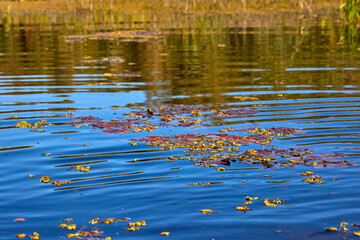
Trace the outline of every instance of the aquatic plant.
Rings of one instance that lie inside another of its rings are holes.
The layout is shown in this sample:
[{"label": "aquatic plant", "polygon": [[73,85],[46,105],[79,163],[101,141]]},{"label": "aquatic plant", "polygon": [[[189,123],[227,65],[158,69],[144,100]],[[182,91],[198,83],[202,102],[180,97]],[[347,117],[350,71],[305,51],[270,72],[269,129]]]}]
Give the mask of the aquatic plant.
[{"label": "aquatic plant", "polygon": [[[337,1],[331,0],[321,0],[314,2],[311,0],[280,0],[276,1],[260,0],[174,0],[138,0],[134,1],[128,0],[119,1],[107,0],[53,0],[43,1],[21,0],[22,4],[14,3],[10,5],[16,10],[30,10],[40,12],[48,11],[71,12],[76,12],[80,13],[101,11],[106,12],[118,11],[139,12],[175,12],[198,13],[207,13],[218,12],[235,13],[241,11],[257,11],[272,10],[283,11],[288,10],[297,11],[295,10],[301,11],[318,8],[321,6],[338,3]],[[36,5],[37,9],[30,9]],[[295,7],[300,7],[297,9],[290,9]]]},{"label": "aquatic plant", "polygon": [[360,21],[360,1],[358,0],[347,0],[341,4],[340,9],[344,18],[345,18],[348,23],[359,23]]},{"label": "aquatic plant", "polygon": [[[214,110],[210,111],[209,107],[203,106],[177,105],[175,106],[160,106],[152,108],[139,108],[123,115],[127,119],[113,119],[110,121],[104,121],[98,118],[90,116],[82,116],[74,118],[72,125],[76,127],[89,126],[96,128],[103,129],[103,132],[108,133],[117,133],[124,134],[130,132],[145,132],[143,131],[151,132],[161,127],[190,127],[196,125],[203,125],[203,119],[198,119],[198,117],[202,117],[206,114],[211,116],[211,112],[218,117],[243,116],[256,114],[258,112],[257,107],[219,110]],[[220,132],[232,131],[230,128],[226,128]],[[252,140],[256,141],[257,137],[253,137]],[[272,139],[272,137],[268,137],[267,139]]]},{"label": "aquatic plant", "polygon": [[48,121],[44,120],[42,120],[36,123],[32,123],[25,121],[21,121],[16,124],[15,127],[20,128],[39,128],[44,126],[44,124]]},{"label": "aquatic plant", "polygon": [[[110,64],[122,63],[126,60],[120,57],[106,57],[99,59],[92,59],[91,56],[87,56],[81,61],[84,63],[101,64],[105,63]],[[106,76],[105,73],[104,75]]]},{"label": "aquatic plant", "polygon": [[[153,31],[141,31],[130,30],[126,31],[103,32],[93,33],[95,34],[75,35],[66,36],[63,38],[67,41],[83,41],[88,39],[95,40],[115,40],[125,42],[146,42],[150,40],[157,39],[160,34],[159,32]],[[94,62],[109,62],[107,63],[114,62],[112,63],[119,62],[123,62],[124,60],[120,58],[105,58]]]}]

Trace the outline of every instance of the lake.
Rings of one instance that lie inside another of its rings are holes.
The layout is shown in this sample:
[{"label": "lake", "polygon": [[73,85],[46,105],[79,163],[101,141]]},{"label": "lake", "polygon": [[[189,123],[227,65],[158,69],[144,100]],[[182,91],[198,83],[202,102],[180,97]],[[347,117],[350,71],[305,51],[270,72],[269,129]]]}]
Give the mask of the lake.
[{"label": "lake", "polygon": [[205,27],[201,26],[153,29],[120,23],[111,26],[95,25],[84,30],[65,24],[20,24],[0,26],[0,170],[0,239],[17,239],[22,236],[45,239],[77,238],[90,239],[197,239],[356,239],[358,233],[360,190],[359,186],[360,124],[360,64],[359,33],[345,26],[339,26],[332,21],[290,26],[283,24],[272,26]]}]

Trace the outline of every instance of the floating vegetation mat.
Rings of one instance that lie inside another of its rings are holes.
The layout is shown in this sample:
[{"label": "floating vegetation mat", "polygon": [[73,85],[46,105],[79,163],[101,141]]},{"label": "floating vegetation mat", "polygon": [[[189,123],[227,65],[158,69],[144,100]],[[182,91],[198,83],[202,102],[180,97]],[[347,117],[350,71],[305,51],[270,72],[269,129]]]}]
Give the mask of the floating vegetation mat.
[{"label": "floating vegetation mat", "polygon": [[154,40],[158,38],[160,34],[159,32],[155,31],[140,31],[130,30],[128,31],[122,31],[104,32],[100,32],[92,34],[84,35],[74,35],[66,36],[63,38],[67,41],[82,41],[90,39],[93,40],[115,40],[125,42],[146,42],[150,40]]},{"label": "floating vegetation mat", "polygon": [[97,117],[91,116],[83,116],[74,118],[73,125],[78,128],[84,126],[90,126],[94,128],[103,129],[102,131],[106,133],[119,133],[124,134],[130,132],[141,132],[146,131],[151,132],[160,127],[190,127],[196,125],[202,125],[203,119],[200,118],[206,113],[215,116],[221,117],[240,116],[251,115],[257,113],[257,108],[252,107],[250,108],[230,109],[224,110],[209,110],[209,108],[204,106],[191,106],[180,105],[172,107],[166,106],[162,106],[154,108],[140,108],[123,115],[127,118],[117,119],[106,121]]},{"label": "floating vegetation mat", "polygon": [[82,61],[83,63],[100,64],[105,64],[103,63],[111,64],[122,63],[126,60],[120,57],[106,57],[99,59],[92,59],[91,56],[86,56]]},{"label": "floating vegetation mat", "polygon": [[[168,161],[183,160],[191,161],[196,167],[214,167],[218,171],[226,171],[225,166],[231,166],[234,162],[253,165],[260,165],[264,168],[294,167],[299,166],[315,168],[334,167],[346,167],[355,163],[342,159],[345,155],[334,152],[329,154],[317,154],[306,148],[294,148],[282,149],[271,146],[267,148],[263,147],[284,136],[304,133],[301,129],[284,127],[260,128],[236,128],[225,127],[218,133],[198,134],[192,133],[178,134],[167,136],[155,135],[134,139],[130,139],[129,144],[135,146],[142,143],[166,152],[178,149],[182,149],[183,155],[168,156]],[[205,123],[207,118],[214,117],[227,118],[233,116],[244,116],[258,113],[257,107],[235,109],[215,110],[205,106],[195,106],[177,105],[175,106],[163,106],[152,108],[139,108],[123,115],[123,117],[109,121],[105,121],[99,117],[89,116],[75,117],[71,124],[76,128],[89,127],[101,130],[105,133],[118,133],[122,134],[144,132],[151,132],[162,127],[182,127],[187,128],[199,125],[206,127]],[[313,183],[326,183],[321,177],[310,171],[300,174],[305,176],[302,182]],[[250,148],[253,144],[263,146],[260,148]],[[253,100],[258,99],[245,97],[242,99]],[[199,184],[203,186],[212,184]]]},{"label": "floating vegetation mat", "polygon": [[[348,167],[356,164],[344,159],[345,155],[335,152],[325,154],[321,153],[316,153],[312,150],[307,148],[290,148],[282,149],[273,145],[273,141],[277,141],[284,137],[306,133],[302,129],[287,127],[273,127],[269,128],[247,127],[243,128],[219,127],[213,132],[215,127],[211,123],[212,119],[226,120],[233,117],[243,117],[258,114],[257,105],[239,108],[216,109],[216,106],[211,107],[195,105],[176,105],[174,106],[161,106],[149,108],[140,107],[126,113],[115,119],[108,121],[95,116],[79,116],[67,115],[73,120],[69,124],[75,128],[84,128],[97,129],[106,134],[134,134],[142,132],[152,132],[160,128],[177,128],[181,127],[192,132],[165,136],[147,133],[139,138],[129,138],[129,144],[135,148],[140,145],[149,146],[165,153],[168,162],[179,161],[188,161],[196,167],[212,168],[216,171],[228,171],[233,164],[255,165],[259,168],[265,169],[294,168],[299,167],[303,172],[297,174],[299,181],[305,184],[325,184],[328,179],[324,179],[313,171],[303,170],[308,168],[313,169],[329,167]],[[290,199],[252,197],[246,196],[244,201],[233,206],[234,211],[245,213],[255,211],[260,208],[275,207],[283,207]],[[97,239],[103,237],[103,232],[98,228],[92,228],[88,230],[84,225],[79,231],[76,224],[61,223],[58,227],[75,231],[66,235],[67,238],[84,239]],[[146,221],[130,222],[128,218],[120,219],[111,218],[102,220],[98,218],[94,218],[88,223],[93,224],[115,224],[119,222],[124,222],[128,224],[124,231],[138,231],[141,227],[146,225]],[[38,181],[46,184],[50,183],[56,186],[60,186],[64,184],[73,184],[73,180],[54,180],[48,175],[40,177]],[[91,167],[78,164],[67,169],[78,174],[92,174]],[[45,120],[36,123],[18,122],[15,127],[24,128],[37,128],[44,127]],[[221,184],[222,182],[196,182],[188,185],[199,187],[210,186],[214,184]],[[36,231],[32,234],[18,233],[19,238],[28,237],[32,239],[39,239],[40,235]],[[212,215],[220,212],[210,209],[199,209],[199,214]],[[240,101],[259,101],[256,97],[236,97]],[[196,126],[202,126],[201,131],[208,129],[207,133],[194,133]],[[326,227],[326,232],[341,231],[336,227]],[[171,232],[158,232],[162,236],[168,236]],[[42,153],[43,157],[50,157],[52,153]],[[342,231],[348,231],[346,225],[342,223]],[[135,159],[131,162],[138,162],[142,159]],[[114,107],[113,111],[119,111],[118,107]],[[246,180],[240,179],[239,182],[246,183]],[[261,174],[257,176],[273,177]],[[29,178],[36,177],[30,173]],[[102,239],[110,240],[110,236]],[[80,146],[90,146],[85,143]],[[86,159],[86,154],[80,155]],[[48,123],[45,127],[53,125]],[[355,230],[354,235],[359,234]]]}]

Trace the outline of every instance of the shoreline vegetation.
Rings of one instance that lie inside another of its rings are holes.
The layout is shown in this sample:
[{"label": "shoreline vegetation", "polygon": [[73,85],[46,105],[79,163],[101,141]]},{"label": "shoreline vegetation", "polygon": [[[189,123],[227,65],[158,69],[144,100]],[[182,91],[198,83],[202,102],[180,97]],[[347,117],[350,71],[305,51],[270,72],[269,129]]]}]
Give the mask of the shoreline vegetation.
[{"label": "shoreline vegetation", "polygon": [[348,3],[354,2],[358,5],[358,0],[347,0],[347,3],[340,0],[231,0],[123,0],[121,1],[111,0],[6,0],[0,2],[0,24],[43,23],[56,23],[64,20],[75,23],[81,18],[85,18],[96,23],[127,21],[136,22],[166,23],[172,26],[181,19],[181,21],[186,18],[198,18],[211,16],[238,19],[242,19],[251,22],[260,22],[273,21],[274,18],[281,19],[285,22],[288,21],[307,18],[316,19],[325,17],[337,20],[344,19],[344,21],[351,21],[346,17],[342,16],[341,12],[350,12]]}]

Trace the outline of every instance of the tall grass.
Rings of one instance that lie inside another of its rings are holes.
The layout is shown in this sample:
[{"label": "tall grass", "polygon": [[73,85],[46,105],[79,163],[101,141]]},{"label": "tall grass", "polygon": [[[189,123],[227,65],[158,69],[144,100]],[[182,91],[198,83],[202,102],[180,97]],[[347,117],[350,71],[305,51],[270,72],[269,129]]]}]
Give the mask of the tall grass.
[{"label": "tall grass", "polygon": [[72,21],[76,18],[75,23],[79,20],[90,19],[94,22],[103,22],[108,19],[113,22],[130,17],[132,21],[145,20],[154,23],[164,22],[170,24],[176,24],[182,21],[188,21],[187,17],[198,18],[200,16],[218,15],[229,16],[233,16],[234,20],[240,21],[240,17],[257,21],[263,19],[263,16],[270,18],[286,14],[286,20],[291,14],[294,19],[298,19],[298,14],[303,14],[316,15],[325,9],[329,12],[333,12],[337,11],[341,0],[18,0],[14,1],[10,0],[0,0],[0,23],[22,23],[27,17],[36,17],[35,23],[40,19],[50,22],[56,22],[61,18],[65,18]]},{"label": "tall grass", "polygon": [[346,1],[342,3],[340,8],[344,17],[348,23],[359,23],[360,21],[360,0],[346,0]]},{"label": "tall grass", "polygon": [[32,12],[49,11],[82,12],[80,11],[111,11],[134,12],[174,12],[197,13],[210,13],[214,12],[233,13],[246,11],[259,12],[271,10],[274,11],[288,11],[292,12],[309,11],[315,10],[324,6],[337,5],[339,0],[319,0],[315,1],[311,0],[21,0],[17,1],[3,0],[0,3],[0,11],[9,5],[14,10],[28,11]]}]

